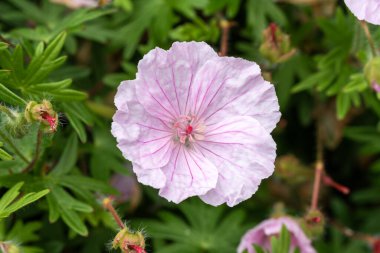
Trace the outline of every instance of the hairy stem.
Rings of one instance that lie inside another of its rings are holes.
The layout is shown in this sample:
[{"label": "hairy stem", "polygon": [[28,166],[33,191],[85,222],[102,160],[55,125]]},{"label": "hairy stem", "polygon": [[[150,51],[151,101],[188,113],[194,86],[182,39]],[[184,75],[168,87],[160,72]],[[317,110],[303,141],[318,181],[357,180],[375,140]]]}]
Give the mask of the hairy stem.
[{"label": "hairy stem", "polygon": [[0,112],[2,112],[6,114],[9,118],[14,119],[15,119],[15,115],[11,112],[12,111],[7,108],[7,107],[0,104]]},{"label": "hairy stem", "polygon": [[317,122],[317,150],[316,157],[315,172],[313,188],[311,204],[311,209],[314,210],[318,209],[318,202],[320,190],[321,180],[322,176],[324,172],[323,151],[323,143],[322,130],[318,120]]},{"label": "hairy stem", "polygon": [[368,41],[371,48],[371,49],[373,56],[377,56],[377,52],[374,41],[372,37],[368,26],[366,22],[365,21],[361,21],[360,23],[364,31],[366,37]]},{"label": "hairy stem", "polygon": [[120,228],[123,229],[125,228],[125,224],[124,224],[114,208],[112,204],[112,199],[108,197],[103,200],[103,204],[104,208],[105,208],[109,211]]},{"label": "hairy stem", "polygon": [[13,150],[25,163],[29,164],[30,162],[22,153],[12,141],[11,139],[7,137],[7,136],[4,132],[0,130],[0,138],[10,146]]},{"label": "hairy stem", "polygon": [[25,169],[23,169],[22,173],[26,173],[30,171],[33,167],[37,161],[40,154],[40,149],[42,141],[42,132],[39,128],[37,135],[37,140],[36,145],[35,154],[32,161],[31,161]]},{"label": "hairy stem", "polygon": [[222,32],[222,34],[220,44],[220,50],[219,55],[222,56],[227,56],[228,50],[228,46],[229,34],[231,26],[230,22],[224,19],[222,20],[221,20],[220,24]]}]

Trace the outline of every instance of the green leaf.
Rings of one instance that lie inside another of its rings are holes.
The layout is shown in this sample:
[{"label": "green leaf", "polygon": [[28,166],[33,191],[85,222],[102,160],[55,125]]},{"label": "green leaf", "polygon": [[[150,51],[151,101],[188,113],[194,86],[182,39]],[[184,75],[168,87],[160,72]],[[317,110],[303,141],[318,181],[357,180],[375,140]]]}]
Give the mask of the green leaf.
[{"label": "green leaf", "polygon": [[0,212],[4,211],[9,204],[18,196],[20,192],[19,191],[23,185],[24,183],[25,182],[20,182],[15,185],[9,190],[4,194],[0,201]]},{"label": "green leaf", "polygon": [[24,100],[20,97],[7,88],[2,84],[0,82],[0,96],[1,100],[7,103],[14,105],[26,105],[26,101]]},{"label": "green leaf", "polygon": [[66,115],[71,125],[74,129],[78,135],[82,143],[84,143],[87,141],[87,137],[85,129],[83,125],[79,119],[74,115],[69,112],[66,112]]},{"label": "green leaf", "polygon": [[68,175],[60,177],[59,184],[71,188],[79,187],[93,191],[98,192],[112,194],[116,194],[117,192],[109,185],[99,180],[98,180],[88,177],[76,175]]},{"label": "green leaf", "polygon": [[77,211],[82,212],[89,213],[93,211],[93,208],[89,205],[82,202],[78,200],[73,197],[61,187],[59,186],[55,186],[51,188],[51,193],[54,198],[57,202],[60,207],[60,209],[68,209]]},{"label": "green leaf", "polygon": [[351,103],[350,102],[350,97],[349,95],[344,93],[339,93],[337,97],[337,115],[338,119],[343,119],[347,113],[350,108]]},{"label": "green leaf", "polygon": [[50,174],[53,177],[58,177],[62,175],[67,174],[74,166],[76,162],[77,158],[78,146],[78,142],[77,138],[75,134],[71,134],[66,144],[65,148],[59,161],[57,165],[55,166]]},{"label": "green leaf", "polygon": [[355,91],[359,92],[363,91],[368,88],[369,85],[368,84],[363,74],[355,74],[351,76],[350,77],[350,82],[344,87],[343,91],[346,93],[354,92]]},{"label": "green leaf", "polygon": [[12,214],[12,213],[33,202],[34,202],[44,196],[50,192],[48,189],[38,192],[34,192],[28,193],[17,200],[17,201],[13,202],[20,194],[20,189],[23,185],[25,183],[21,182],[15,185],[9,190],[4,194],[0,201],[0,219],[5,218]]},{"label": "green leaf", "polygon": [[69,89],[62,89],[58,90],[55,90],[47,92],[49,95],[53,96],[56,100],[69,102],[72,101],[79,101],[87,99],[88,97],[87,93],[75,90]]},{"label": "green leaf", "polygon": [[8,44],[4,42],[0,42],[0,50],[4,50],[8,48]]},{"label": "green leaf", "polygon": [[65,80],[54,82],[43,83],[35,84],[31,85],[28,89],[31,89],[37,91],[41,91],[43,92],[48,90],[49,92],[66,88],[70,86],[72,82],[72,80],[70,79],[63,79]]},{"label": "green leaf", "polygon": [[60,213],[64,222],[74,231],[79,234],[83,236],[87,236],[88,235],[88,231],[85,225],[76,212],[73,211],[65,208],[61,208],[63,209],[60,209]]},{"label": "green leaf", "polygon": [[309,89],[313,87],[321,82],[326,80],[330,78],[331,74],[330,71],[325,71],[323,72],[319,72],[310,76],[292,88],[292,93],[296,93],[304,90]]},{"label": "green leaf", "polygon": [[34,192],[26,194],[14,203],[7,208],[6,211],[7,212],[10,214],[33,202],[34,202],[39,199],[46,195],[51,191],[47,189],[44,190],[36,193],[34,193]]},{"label": "green leaf", "polygon": [[49,222],[53,223],[57,221],[58,220],[60,215],[59,210],[60,208],[57,202],[51,194],[49,194],[48,196],[47,194],[47,199],[49,210]]},{"label": "green leaf", "polygon": [[[38,82],[44,78],[49,72],[53,68],[48,66],[52,64],[56,67],[57,63],[54,60],[60,52],[63,46],[66,37],[66,33],[62,32],[47,46],[45,50],[41,54],[39,47],[35,52],[35,54],[30,63],[27,69],[26,77],[25,78],[29,85]],[[66,59],[61,57],[57,59]],[[60,60],[59,63],[64,61]]]},{"label": "green leaf", "polygon": [[9,161],[9,160],[13,160],[13,157],[4,150],[1,148],[0,149],[0,160]]}]

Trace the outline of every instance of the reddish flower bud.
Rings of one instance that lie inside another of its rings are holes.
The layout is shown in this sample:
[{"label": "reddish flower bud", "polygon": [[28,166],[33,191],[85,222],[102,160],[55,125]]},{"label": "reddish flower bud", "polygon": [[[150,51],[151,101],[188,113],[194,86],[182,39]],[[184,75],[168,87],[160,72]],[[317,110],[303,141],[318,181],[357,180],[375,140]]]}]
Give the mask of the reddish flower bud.
[{"label": "reddish flower bud", "polygon": [[260,53],[270,61],[274,63],[278,63],[286,61],[294,55],[296,51],[295,49],[291,47],[290,39],[288,35],[282,32],[280,28],[274,23],[271,23],[268,28],[263,31],[263,41],[260,47]]},{"label": "reddish flower bud", "polygon": [[129,253],[145,253],[145,240],[143,235],[142,232],[133,232],[126,227],[124,229],[120,230],[118,234],[116,236],[113,241],[112,247],[115,249],[119,248],[122,252]]},{"label": "reddish flower bud", "polygon": [[309,210],[307,214],[305,215],[301,221],[302,226],[306,234],[311,238],[316,238],[323,234],[324,231],[325,221],[324,215],[318,210],[312,209],[314,210]]},{"label": "reddish flower bud", "polygon": [[49,101],[45,100],[44,100],[40,103],[38,103],[34,101],[29,102],[25,110],[25,117],[28,122],[41,122],[42,128],[44,132],[51,133],[55,132],[57,130],[58,124],[58,114],[53,110],[53,106],[52,105]]}]

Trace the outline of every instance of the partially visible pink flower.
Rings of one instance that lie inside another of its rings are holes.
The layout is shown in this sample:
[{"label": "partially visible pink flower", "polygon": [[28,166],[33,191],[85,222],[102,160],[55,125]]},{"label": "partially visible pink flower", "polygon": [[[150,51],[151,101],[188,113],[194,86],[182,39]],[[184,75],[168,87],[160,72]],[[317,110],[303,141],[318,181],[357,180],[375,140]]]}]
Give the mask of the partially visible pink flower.
[{"label": "partially visible pink flower", "polygon": [[345,2],[347,6],[356,17],[360,20],[364,20],[368,22],[373,24],[380,25],[380,0],[345,0]]},{"label": "partially visible pink flower", "polygon": [[289,232],[291,236],[291,243],[289,252],[293,252],[297,248],[299,248],[301,253],[316,253],[316,250],[312,247],[311,242],[307,237],[300,227],[293,219],[286,217],[282,217],[280,218],[274,218],[266,220],[262,222],[254,228],[248,231],[243,237],[238,248],[238,253],[242,253],[245,249],[250,253],[256,253],[254,249],[253,245],[256,244],[267,250],[271,250],[270,243],[270,239],[272,236],[276,236],[280,234],[283,225],[285,225]]},{"label": "partially visible pink flower", "polygon": [[276,145],[270,134],[280,117],[279,106],[273,85],[263,79],[260,69],[256,63],[233,57],[219,57],[213,49],[205,43],[191,42],[176,43],[167,51],[157,48],[150,51],[138,64],[138,72],[135,80],[122,82],[114,99],[118,110],[113,118],[112,131],[125,158],[131,160],[139,182],[160,189],[159,194],[169,200],[178,203],[189,197],[199,195],[203,201],[212,205],[219,205],[226,202],[229,206],[233,206],[251,197],[256,191],[262,179],[266,178],[273,174]]},{"label": "partially visible pink flower", "polygon": [[372,89],[377,93],[380,93],[380,86],[377,82],[373,81],[371,85]]},{"label": "partially visible pink flower", "polygon": [[83,7],[93,8],[99,6],[99,5],[103,5],[107,2],[109,2],[109,0],[69,0],[50,0],[55,3],[63,4],[70,8],[75,9]]}]

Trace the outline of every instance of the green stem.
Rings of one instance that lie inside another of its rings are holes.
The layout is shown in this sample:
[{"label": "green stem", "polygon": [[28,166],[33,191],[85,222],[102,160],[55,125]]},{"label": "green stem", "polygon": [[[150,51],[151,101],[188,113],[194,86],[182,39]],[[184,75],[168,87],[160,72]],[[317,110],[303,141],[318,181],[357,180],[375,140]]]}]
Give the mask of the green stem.
[{"label": "green stem", "polygon": [[37,140],[36,145],[35,154],[33,159],[29,164],[22,172],[22,173],[26,173],[30,171],[34,166],[38,159],[40,154],[40,149],[42,141],[42,132],[39,128],[37,135]]},{"label": "green stem", "polygon": [[7,108],[7,107],[0,104],[0,112],[3,112],[4,113],[9,117],[13,119],[15,119],[15,115],[11,112],[12,111]]},{"label": "green stem", "polygon": [[366,22],[365,21],[361,21],[360,23],[364,31],[366,37],[368,41],[371,48],[372,53],[375,58],[377,56],[377,52],[374,41],[372,37],[368,26]]},{"label": "green stem", "polygon": [[8,143],[8,144],[14,151],[24,162],[29,164],[30,162],[21,152],[17,147],[11,140],[12,139],[9,139],[5,133],[0,130],[0,138],[3,139],[4,142]]}]

